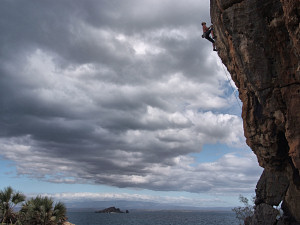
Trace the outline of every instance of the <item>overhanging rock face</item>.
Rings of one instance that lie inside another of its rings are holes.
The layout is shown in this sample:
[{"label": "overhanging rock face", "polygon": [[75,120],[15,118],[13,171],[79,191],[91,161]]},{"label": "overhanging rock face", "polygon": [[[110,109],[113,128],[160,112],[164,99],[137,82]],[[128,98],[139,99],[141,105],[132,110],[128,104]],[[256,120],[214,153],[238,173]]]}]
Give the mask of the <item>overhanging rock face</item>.
[{"label": "overhanging rock face", "polygon": [[252,224],[274,224],[274,215],[270,215],[273,210],[266,210],[270,206],[278,205],[283,201],[282,205],[285,215],[278,224],[287,224],[300,223],[300,96],[300,0],[211,0],[211,18],[214,25],[214,32],[217,37],[216,42],[218,53],[231,75],[239,90],[239,96],[243,103],[242,115],[247,143],[257,156],[259,163],[265,170],[257,186],[256,213],[252,220]]}]

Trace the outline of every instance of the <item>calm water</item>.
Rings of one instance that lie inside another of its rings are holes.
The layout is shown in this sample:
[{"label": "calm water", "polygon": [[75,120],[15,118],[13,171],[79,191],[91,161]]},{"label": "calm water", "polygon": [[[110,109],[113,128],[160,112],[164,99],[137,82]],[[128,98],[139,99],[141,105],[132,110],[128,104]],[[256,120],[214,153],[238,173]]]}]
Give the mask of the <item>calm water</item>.
[{"label": "calm water", "polygon": [[68,220],[76,225],[238,225],[238,222],[235,218],[235,214],[231,212],[131,212],[128,214],[104,214],[89,212],[68,212]]}]

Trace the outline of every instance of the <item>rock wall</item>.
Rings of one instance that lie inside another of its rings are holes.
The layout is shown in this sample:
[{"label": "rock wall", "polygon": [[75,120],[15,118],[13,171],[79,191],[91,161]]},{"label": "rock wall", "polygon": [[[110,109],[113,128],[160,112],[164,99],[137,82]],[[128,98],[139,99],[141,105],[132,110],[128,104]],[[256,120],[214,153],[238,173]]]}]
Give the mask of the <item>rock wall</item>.
[{"label": "rock wall", "polygon": [[[211,0],[211,17],[216,37],[216,44],[220,58],[226,66],[239,90],[239,96],[243,103],[242,115],[244,126],[244,133],[248,144],[257,156],[259,164],[263,167],[264,171],[257,185],[256,194],[256,211],[251,224],[287,224],[300,223],[300,96],[300,0]],[[278,206],[281,202],[285,214],[279,223],[274,216],[269,214],[274,214],[273,206]]]}]

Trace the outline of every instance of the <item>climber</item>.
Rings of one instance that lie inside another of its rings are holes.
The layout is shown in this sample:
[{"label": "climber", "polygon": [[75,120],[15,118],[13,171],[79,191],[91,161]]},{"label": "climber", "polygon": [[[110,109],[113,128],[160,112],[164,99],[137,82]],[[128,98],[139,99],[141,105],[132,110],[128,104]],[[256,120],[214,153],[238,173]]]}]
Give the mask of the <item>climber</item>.
[{"label": "climber", "polygon": [[[204,38],[210,41],[211,43],[212,41],[213,47],[213,51],[217,51],[217,49],[215,47],[215,42],[214,44],[215,40],[213,40],[217,37],[215,35],[214,37],[213,28],[212,24],[210,27],[207,27],[205,22],[202,22],[203,33],[202,38]],[[211,33],[212,37],[211,39],[210,35]]]}]

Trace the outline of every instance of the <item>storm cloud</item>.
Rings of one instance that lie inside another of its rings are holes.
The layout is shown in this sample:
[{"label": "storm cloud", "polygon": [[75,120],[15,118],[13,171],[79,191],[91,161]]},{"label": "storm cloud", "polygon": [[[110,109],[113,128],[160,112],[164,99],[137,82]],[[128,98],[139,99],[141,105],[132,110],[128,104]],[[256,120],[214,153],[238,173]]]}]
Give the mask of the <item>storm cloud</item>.
[{"label": "storm cloud", "polygon": [[[89,183],[104,184],[119,187],[134,187],[155,190],[177,190],[193,192],[217,190],[216,185],[225,183],[233,188],[238,182],[232,180],[232,171],[243,166],[240,176],[245,179],[244,185],[239,185],[241,191],[253,182],[259,172],[255,171],[250,174],[247,170],[255,164],[255,158],[239,158],[235,155],[227,155],[214,164],[198,164],[190,153],[200,153],[203,145],[218,143],[234,146],[243,146],[244,139],[241,118],[233,114],[226,113],[235,104],[233,96],[228,94],[228,83],[210,43],[201,39],[201,20],[209,22],[208,1],[189,0],[185,1],[87,0],[38,1],[2,0],[0,4],[0,105],[0,152],[2,156],[17,163],[18,174],[58,183]],[[210,178],[206,175],[215,171],[216,177]],[[233,161],[238,160],[246,163],[237,165]]]}]

